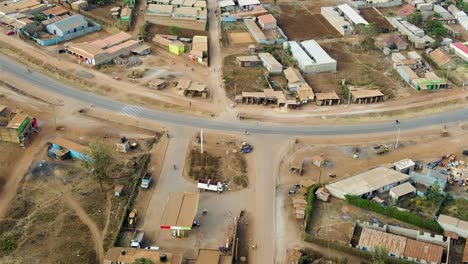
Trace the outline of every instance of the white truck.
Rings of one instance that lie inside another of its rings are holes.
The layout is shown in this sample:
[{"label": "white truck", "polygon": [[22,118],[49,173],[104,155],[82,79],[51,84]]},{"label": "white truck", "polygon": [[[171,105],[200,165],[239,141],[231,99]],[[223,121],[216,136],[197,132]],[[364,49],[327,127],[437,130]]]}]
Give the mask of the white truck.
[{"label": "white truck", "polygon": [[135,232],[131,240],[131,247],[136,248],[141,248],[142,246],[144,236],[144,232],[143,231],[135,230]]},{"label": "white truck", "polygon": [[209,179],[207,180],[198,180],[197,187],[198,189],[206,191],[215,191],[219,193],[223,192],[224,190],[224,184],[220,182],[211,182],[211,180]]},{"label": "white truck", "polygon": [[148,172],[147,172],[142,179],[142,181],[140,187],[143,189],[148,189],[151,181],[152,179],[152,174]]}]

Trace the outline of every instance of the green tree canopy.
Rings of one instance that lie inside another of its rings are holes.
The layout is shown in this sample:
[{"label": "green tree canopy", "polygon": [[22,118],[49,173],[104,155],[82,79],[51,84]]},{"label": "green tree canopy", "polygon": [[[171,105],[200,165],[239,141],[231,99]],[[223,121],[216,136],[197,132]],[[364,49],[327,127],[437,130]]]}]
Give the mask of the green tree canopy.
[{"label": "green tree canopy", "polygon": [[419,12],[415,12],[407,16],[407,21],[413,24],[414,25],[419,26],[423,22],[423,18],[421,13]]},{"label": "green tree canopy", "polygon": [[438,36],[443,36],[447,34],[447,30],[444,26],[442,22],[434,20],[430,19],[432,20],[428,20],[426,24],[426,30],[428,34]]},{"label": "green tree canopy", "polygon": [[139,258],[135,260],[132,264],[153,264],[153,261],[149,259],[145,258]]},{"label": "green tree canopy", "polygon": [[387,262],[388,258],[388,254],[389,254],[388,250],[385,247],[379,246],[373,249],[371,253],[372,255],[372,264],[384,264]]},{"label": "green tree canopy", "polygon": [[89,151],[86,152],[87,157],[84,162],[85,167],[90,170],[91,174],[99,181],[102,191],[103,189],[103,182],[109,179],[111,171],[111,166],[113,162],[113,158],[110,150],[108,146],[101,141],[94,141],[89,144]]}]

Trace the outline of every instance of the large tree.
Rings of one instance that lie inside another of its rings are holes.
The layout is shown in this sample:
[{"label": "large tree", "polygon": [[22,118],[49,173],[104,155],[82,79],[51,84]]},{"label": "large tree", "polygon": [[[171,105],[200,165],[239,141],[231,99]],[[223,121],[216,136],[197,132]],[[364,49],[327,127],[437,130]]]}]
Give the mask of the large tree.
[{"label": "large tree", "polygon": [[379,246],[378,246],[374,248],[371,253],[372,253],[372,264],[385,264],[387,261],[389,252],[388,251],[385,247]]},{"label": "large tree", "polygon": [[94,141],[89,144],[89,151],[86,152],[87,157],[84,161],[85,167],[90,170],[91,174],[99,181],[102,192],[104,190],[103,186],[103,182],[109,179],[111,171],[111,166],[113,162],[113,158],[110,150],[108,146],[101,141]]}]

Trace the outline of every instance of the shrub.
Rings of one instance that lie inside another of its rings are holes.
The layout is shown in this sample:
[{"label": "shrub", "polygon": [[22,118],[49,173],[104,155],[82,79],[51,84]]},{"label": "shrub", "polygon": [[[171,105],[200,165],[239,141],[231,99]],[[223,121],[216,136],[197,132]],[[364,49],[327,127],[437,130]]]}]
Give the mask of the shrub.
[{"label": "shrub", "polygon": [[15,241],[10,237],[5,236],[0,238],[0,251],[2,251],[6,253],[9,253],[15,250],[17,246]]},{"label": "shrub", "polygon": [[245,188],[248,186],[248,178],[245,176],[235,176],[233,179],[234,183],[237,185],[241,186]]},{"label": "shrub", "polygon": [[415,213],[404,211],[400,211],[394,207],[382,207],[379,203],[354,196],[346,195],[345,197],[347,202],[355,206],[368,210],[390,217],[431,231],[437,233],[442,233],[443,231],[441,227],[435,220],[423,218]]},{"label": "shrub", "polygon": [[307,193],[308,197],[307,198],[307,205],[305,213],[305,220],[306,226],[307,226],[311,218],[313,207],[313,206],[315,199],[315,192],[318,187],[318,186],[313,185],[311,186],[310,186]]}]

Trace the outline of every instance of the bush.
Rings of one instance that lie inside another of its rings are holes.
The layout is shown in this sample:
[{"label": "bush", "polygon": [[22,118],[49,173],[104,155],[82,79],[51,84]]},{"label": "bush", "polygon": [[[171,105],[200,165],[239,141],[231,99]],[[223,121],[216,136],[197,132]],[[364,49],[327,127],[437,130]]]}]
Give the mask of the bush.
[{"label": "bush", "polygon": [[234,183],[237,185],[241,186],[245,188],[248,186],[248,178],[245,176],[235,176],[233,179]]},{"label": "bush", "polygon": [[384,215],[414,225],[431,231],[439,234],[443,232],[441,227],[435,220],[431,219],[427,219],[423,218],[418,215],[411,212],[400,211],[394,207],[382,207],[379,203],[354,196],[346,195],[345,197],[347,202],[352,205]]},{"label": "bush", "polygon": [[10,237],[5,236],[0,238],[0,251],[7,253],[9,253],[15,250],[17,246],[15,241]]},{"label": "bush", "polygon": [[313,205],[315,200],[315,192],[318,187],[318,186],[313,185],[309,187],[307,194],[308,195],[307,200],[307,205],[305,213],[305,218],[306,228],[312,216]]}]

